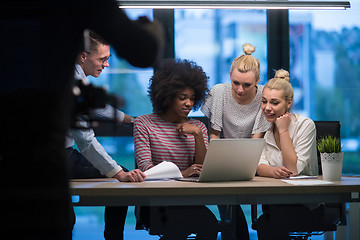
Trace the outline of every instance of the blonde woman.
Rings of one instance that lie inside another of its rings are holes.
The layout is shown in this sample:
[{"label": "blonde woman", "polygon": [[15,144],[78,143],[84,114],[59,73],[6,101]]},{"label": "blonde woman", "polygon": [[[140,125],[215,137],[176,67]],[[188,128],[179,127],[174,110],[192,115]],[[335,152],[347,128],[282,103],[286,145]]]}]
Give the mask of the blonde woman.
[{"label": "blonde woman", "polygon": [[[208,96],[201,110],[209,120],[210,130],[209,139],[219,139],[221,135],[225,138],[262,138],[264,134],[270,126],[262,113],[260,106],[262,94],[263,86],[258,84],[260,79],[260,61],[251,55],[255,52],[255,47],[250,44],[244,44],[243,47],[244,54],[234,59],[230,69],[230,77],[231,83],[218,84],[212,87]],[[236,239],[249,239],[248,228],[244,214],[240,206],[232,206],[233,211],[231,219],[236,219],[236,223],[237,228],[235,233]],[[227,215],[226,206],[219,206],[220,214],[222,221],[227,220],[226,215]],[[233,239],[233,237],[222,236],[222,239]]]},{"label": "blonde woman", "polygon": [[[266,142],[256,173],[260,176],[275,178],[286,178],[300,174],[305,175],[318,175],[318,170],[316,146],[316,131],[314,122],[310,119],[299,114],[289,113],[293,102],[293,89],[290,83],[289,73],[283,69],[276,72],[275,78],[268,81],[263,90],[261,108],[267,121],[272,124],[272,128],[266,132],[264,138]],[[263,205],[263,215],[258,218],[257,225],[257,232],[259,240],[270,239],[282,240],[289,239],[289,232],[295,227],[298,229],[308,229],[320,222],[324,213],[324,206],[317,204],[310,205],[292,204],[286,205]]]},{"label": "blonde woman", "polygon": [[234,59],[230,69],[230,77],[231,83],[226,83],[218,84],[212,87],[208,96],[201,110],[209,119],[210,125],[210,139],[220,138],[221,132],[225,138],[258,138],[263,136],[270,126],[265,119],[260,107],[263,85],[258,85],[260,78],[260,61],[251,55],[255,52],[255,47],[250,44],[244,44],[243,47],[244,54]]},{"label": "blonde woman", "polygon": [[305,175],[318,175],[318,170],[316,146],[316,132],[314,122],[310,119],[299,114],[289,113],[293,102],[293,89],[290,83],[289,73],[283,69],[276,72],[275,78],[271,79],[265,86],[263,91],[261,107],[266,120],[272,124],[272,128],[266,132],[265,136],[266,144],[256,173],[261,176],[277,178],[285,178],[294,175],[304,174]]}]

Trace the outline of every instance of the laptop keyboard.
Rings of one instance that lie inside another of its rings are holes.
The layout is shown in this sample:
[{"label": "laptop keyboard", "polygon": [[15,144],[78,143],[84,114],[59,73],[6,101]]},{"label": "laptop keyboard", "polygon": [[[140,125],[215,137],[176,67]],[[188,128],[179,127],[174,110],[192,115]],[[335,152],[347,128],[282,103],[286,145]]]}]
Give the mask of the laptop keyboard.
[{"label": "laptop keyboard", "polygon": [[179,178],[175,180],[181,181],[196,182],[200,181],[199,180],[199,177],[191,177],[187,178]]}]

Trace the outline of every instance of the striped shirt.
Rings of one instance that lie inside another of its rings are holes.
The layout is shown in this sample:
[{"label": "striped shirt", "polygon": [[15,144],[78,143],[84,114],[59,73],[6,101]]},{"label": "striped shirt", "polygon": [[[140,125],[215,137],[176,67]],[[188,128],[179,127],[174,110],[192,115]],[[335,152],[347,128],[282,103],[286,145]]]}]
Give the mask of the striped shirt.
[{"label": "striped shirt", "polygon": [[[154,113],[152,114],[139,116],[135,121],[134,126],[135,159],[139,169],[143,171],[147,170],[156,165],[164,161],[170,161],[176,164],[180,170],[185,170],[195,162],[195,139],[193,135],[180,136],[176,129],[177,124],[166,121]],[[202,130],[206,149],[208,146],[208,135],[206,126],[200,121],[190,118],[187,123],[198,126]]]}]

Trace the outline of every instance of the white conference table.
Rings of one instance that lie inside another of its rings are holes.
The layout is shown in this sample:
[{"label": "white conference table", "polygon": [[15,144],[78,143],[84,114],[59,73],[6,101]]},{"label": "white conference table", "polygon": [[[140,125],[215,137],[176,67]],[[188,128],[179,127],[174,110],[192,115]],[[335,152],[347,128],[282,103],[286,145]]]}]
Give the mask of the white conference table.
[{"label": "white conference table", "polygon": [[[218,182],[209,182],[205,183],[176,181],[148,181],[137,183],[123,182],[119,182],[115,179],[108,178],[96,179],[74,179],[70,181],[70,187],[71,195],[76,196],[77,200],[73,204],[76,206],[137,206],[144,205],[148,206],[175,205],[210,205],[227,204],[231,205],[240,204],[281,204],[304,203],[317,203],[321,202],[330,203],[350,203],[349,214],[346,228],[348,228],[346,239],[356,240],[360,240],[360,213],[359,209],[360,195],[360,177],[343,176],[341,181],[336,181],[331,184],[321,185],[294,185],[286,183],[279,179],[256,177],[250,181]],[[346,232],[343,227],[342,233],[336,239],[345,239]],[[313,179],[306,180],[295,180],[298,181],[308,181]],[[317,180],[322,180],[320,175]]]}]

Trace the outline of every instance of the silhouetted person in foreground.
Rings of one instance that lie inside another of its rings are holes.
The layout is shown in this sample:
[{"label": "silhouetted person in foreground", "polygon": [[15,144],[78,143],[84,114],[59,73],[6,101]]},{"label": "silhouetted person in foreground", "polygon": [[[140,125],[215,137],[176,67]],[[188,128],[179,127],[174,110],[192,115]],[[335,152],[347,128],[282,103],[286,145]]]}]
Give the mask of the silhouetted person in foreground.
[{"label": "silhouetted person in foreground", "polygon": [[0,88],[0,107],[1,111],[0,124],[0,178],[2,195],[0,203],[3,222],[0,229],[3,236],[11,236],[11,239],[71,239],[72,224],[71,219],[71,206],[68,182],[68,176],[64,150],[65,131],[69,128],[71,104],[71,87],[73,83],[74,63],[82,43],[84,30],[91,29],[103,36],[115,49],[119,57],[127,59],[130,64],[141,67],[152,66],[158,54],[159,40],[148,30],[151,24],[146,25],[147,30],[138,24],[130,21],[113,0],[84,0],[55,2],[49,1],[14,1],[0,2],[0,21],[1,35],[0,42],[2,49],[0,56],[1,81]]}]

